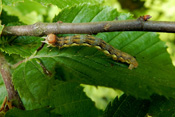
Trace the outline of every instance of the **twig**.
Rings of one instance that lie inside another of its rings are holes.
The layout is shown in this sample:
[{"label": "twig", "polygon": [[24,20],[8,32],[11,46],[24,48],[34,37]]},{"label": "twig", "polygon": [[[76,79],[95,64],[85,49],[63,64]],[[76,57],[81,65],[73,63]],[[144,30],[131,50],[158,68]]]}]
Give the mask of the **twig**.
[{"label": "twig", "polygon": [[16,92],[12,83],[10,70],[8,64],[5,59],[3,54],[1,52],[0,54],[0,72],[1,74],[6,87],[7,93],[8,91],[8,96],[9,100],[15,100],[19,103],[16,105],[18,108],[24,109],[23,105],[19,96],[17,92],[17,90]]},{"label": "twig", "polygon": [[0,112],[4,110],[7,100],[7,97],[5,97],[3,102],[0,108]]},{"label": "twig", "polygon": [[145,31],[158,32],[162,32],[175,33],[175,22],[161,21],[151,21],[141,20],[141,18],[140,18],[136,20],[132,20],[114,21],[107,21],[99,22],[79,23],[36,23],[32,25],[12,26],[7,26],[3,29],[2,34],[3,35],[15,35],[19,36],[22,35],[35,36],[39,36],[46,35],[51,33],[58,34],[95,34],[100,32],[104,32],[123,31]]}]

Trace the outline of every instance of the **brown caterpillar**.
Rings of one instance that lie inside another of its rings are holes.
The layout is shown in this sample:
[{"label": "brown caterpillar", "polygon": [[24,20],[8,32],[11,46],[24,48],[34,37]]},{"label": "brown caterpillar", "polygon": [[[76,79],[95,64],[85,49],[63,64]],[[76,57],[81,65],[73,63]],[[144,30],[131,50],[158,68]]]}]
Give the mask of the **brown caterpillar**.
[{"label": "brown caterpillar", "polygon": [[90,35],[80,35],[70,36],[62,37],[58,37],[54,34],[48,34],[47,37],[44,38],[47,40],[43,41],[43,42],[48,44],[49,46],[62,48],[65,47],[73,46],[77,46],[81,45],[88,46],[92,47],[92,46],[98,49],[103,51],[106,55],[110,56],[115,60],[128,63],[129,65],[128,69],[132,69],[137,67],[138,65],[138,63],[134,57],[128,54],[117,49],[116,49],[101,39],[95,37]]}]

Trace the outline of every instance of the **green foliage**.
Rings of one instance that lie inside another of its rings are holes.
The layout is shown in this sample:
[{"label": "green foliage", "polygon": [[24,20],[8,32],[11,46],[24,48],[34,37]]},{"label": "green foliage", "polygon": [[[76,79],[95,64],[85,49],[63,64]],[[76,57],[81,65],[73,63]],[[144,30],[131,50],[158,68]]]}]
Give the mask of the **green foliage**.
[{"label": "green foliage", "polygon": [[[48,9],[37,2],[33,1],[26,0],[23,2],[16,2],[16,4],[14,5],[7,5],[3,4],[3,10],[5,10],[8,14],[17,16],[20,20],[20,21],[25,23],[26,24],[32,24],[38,21],[43,21],[43,17],[45,16],[42,16],[47,14],[47,11]],[[8,18],[7,19],[8,21]]]},{"label": "green foliage", "polygon": [[[0,19],[0,36],[4,26],[2,25],[1,24],[2,21]],[[2,11],[2,1],[0,0],[0,15]]]},{"label": "green foliage", "polygon": [[63,0],[48,0],[50,1],[42,0],[34,0],[46,5],[50,4],[54,4],[58,6],[60,8],[64,8],[68,6],[71,6],[81,4],[83,3],[84,5],[84,3],[89,4],[87,3],[92,4],[99,4],[103,2],[105,0],[85,0],[87,1],[81,0],[65,0],[67,1]]},{"label": "green foliage", "polygon": [[170,117],[174,117],[175,115],[175,110],[174,112],[175,108],[175,99],[171,98],[167,99],[165,97],[161,96],[154,95],[153,97],[152,95],[152,99],[148,114],[154,117],[166,117],[164,116]]},{"label": "green foliage", "polygon": [[25,0],[2,0],[2,3],[5,5],[13,5],[18,2],[23,2]]},{"label": "green foliage", "polygon": [[0,105],[2,103],[5,97],[6,95],[7,97],[7,92],[1,75],[0,73]]},{"label": "green foliage", "polygon": [[[76,74],[82,78],[73,79],[79,82],[86,83],[94,85],[99,85],[111,87],[120,89],[129,94],[136,96],[136,97],[147,98],[154,93],[160,94],[169,97],[174,97],[174,84],[175,82],[173,77],[174,75],[173,71],[174,71],[171,60],[165,46],[164,42],[160,41],[157,34],[153,33],[143,32],[114,32],[110,33],[102,33],[95,35],[109,43],[115,47],[136,57],[136,58],[139,63],[139,67],[131,71],[127,69],[127,66],[116,62],[109,58],[103,55],[103,53],[95,49],[87,47],[75,47],[67,48],[60,50],[56,49],[52,49],[52,53],[48,53],[47,58],[52,57],[50,58],[61,63],[65,66],[70,69],[69,71]],[[75,22],[73,23],[82,22],[91,22],[100,21],[113,20],[117,17],[121,18],[120,14],[113,9],[107,7],[103,7],[89,6],[85,5],[83,6],[74,7],[65,9],[53,20],[56,21],[60,20],[64,22]],[[43,57],[39,54],[35,57],[40,58],[44,58],[41,60],[45,61],[46,57],[45,53]],[[71,12],[72,15],[67,15]],[[48,66],[46,62],[46,66]],[[91,65],[88,64],[91,63]]]},{"label": "green foliage", "polygon": [[3,25],[0,25],[0,34],[1,34],[4,27]]},{"label": "green foliage", "polygon": [[7,26],[14,25],[19,25],[19,22],[21,24],[19,21],[18,17],[12,16],[7,15],[7,11],[6,13],[3,9],[0,17],[2,21],[3,26],[4,25],[9,25]]},{"label": "green foliage", "polygon": [[[42,39],[38,37],[26,36],[21,36],[19,37],[4,37],[9,39],[10,40],[4,39],[2,38],[0,41],[1,41],[0,45],[1,45],[1,48],[0,49],[5,52],[9,54],[17,54],[21,56],[22,57],[28,57],[34,53],[35,50],[36,52],[36,49],[42,44],[40,43]],[[1,42],[2,43],[4,44],[2,46]]]},{"label": "green foliage", "polygon": [[[54,107],[56,108],[52,111],[54,112],[62,115],[69,116],[79,116],[81,117],[85,112],[87,116],[97,115],[96,116],[101,113],[100,112],[94,107],[94,103],[86,96],[82,90],[82,87],[78,86],[80,85],[76,83],[66,82],[61,82],[53,77],[51,78],[44,74],[38,63],[35,62],[35,60],[31,60],[21,65],[17,68],[13,74],[13,81],[15,85],[16,90],[17,89],[20,96],[26,109],[29,110],[35,109],[48,106]],[[35,74],[35,77],[33,77],[33,74]]]},{"label": "green foliage", "polygon": [[62,115],[52,113],[51,111],[54,109],[50,108],[43,108],[35,110],[32,110],[26,111],[15,108],[12,109],[6,113],[5,117],[25,117],[23,116],[28,117],[36,117],[40,116],[45,117],[57,117],[55,116],[59,117]]},{"label": "green foliage", "polygon": [[[93,102],[86,96],[80,84],[89,84],[97,86],[105,86],[120,89],[129,95],[134,97],[123,95],[120,99],[116,98],[112,104],[110,103],[106,110],[104,115],[107,116],[111,115],[114,116],[129,116],[127,115],[139,116],[146,115],[149,107],[150,114],[155,115],[173,115],[175,111],[169,108],[174,107],[170,100],[158,97],[152,101],[150,107],[146,104],[149,102],[141,99],[150,99],[151,95],[154,94],[162,95],[171,99],[175,98],[175,82],[174,77],[175,73],[175,69],[172,63],[169,55],[166,49],[165,43],[161,41],[156,33],[146,32],[109,32],[107,33],[100,33],[94,36],[102,39],[116,48],[135,56],[139,64],[138,68],[131,70],[128,69],[128,65],[114,61],[103,53],[94,48],[84,47],[82,46],[65,48],[61,49],[44,46],[44,48],[35,55],[36,50],[41,44],[41,38],[37,37],[22,36],[16,37],[9,36],[1,37],[0,44],[0,50],[10,55],[14,54],[18,55],[16,59],[21,59],[22,56],[25,60],[17,68],[12,70],[14,87],[18,92],[21,99],[27,111],[22,111],[17,109],[13,109],[6,114],[6,116],[12,116],[15,112],[16,116],[21,116],[25,115],[30,116],[37,115],[53,115],[58,114],[64,116],[88,116],[99,116],[103,113],[95,107]],[[69,0],[47,1],[41,0],[37,0],[33,2],[26,0],[25,2],[32,4],[36,3],[34,6],[40,3],[47,5],[51,3],[56,5],[63,10],[54,18],[54,22],[60,21],[73,23],[86,22],[111,21],[116,19],[121,20],[131,19],[132,18],[131,14],[121,13],[110,7],[101,6],[99,5],[102,1],[89,0],[80,4],[83,1]],[[22,11],[21,6],[18,6],[18,11],[13,11],[12,7],[7,5],[16,4],[20,0],[14,0],[10,2],[4,0],[3,3],[5,9],[14,13],[19,13],[18,18],[22,17],[22,13],[33,10],[25,4],[26,10]],[[20,21],[14,16],[12,20],[4,21],[8,18],[11,17],[3,11],[1,18],[3,24],[10,25],[15,25]],[[4,96],[7,95],[1,77],[0,80],[0,93],[1,97],[0,98],[1,103]],[[37,13],[45,15],[43,6],[39,5],[38,9],[36,8]],[[10,63],[15,63],[17,60],[9,59]],[[170,110],[170,114],[167,112],[166,107]],[[4,26],[1,26],[0,29],[1,32]],[[67,36],[65,35],[57,35],[60,36]],[[162,112],[159,111],[163,108]],[[88,2],[90,4],[84,4]],[[159,106],[162,108],[157,108]]]},{"label": "green foliage", "polygon": [[0,0],[0,15],[2,11],[2,0]]},{"label": "green foliage", "polygon": [[118,100],[118,97],[116,97],[112,103],[109,103],[104,113],[104,117],[144,117],[148,111],[149,103],[149,101],[147,100],[139,100],[131,96],[128,96],[124,94],[125,95],[122,95]]}]

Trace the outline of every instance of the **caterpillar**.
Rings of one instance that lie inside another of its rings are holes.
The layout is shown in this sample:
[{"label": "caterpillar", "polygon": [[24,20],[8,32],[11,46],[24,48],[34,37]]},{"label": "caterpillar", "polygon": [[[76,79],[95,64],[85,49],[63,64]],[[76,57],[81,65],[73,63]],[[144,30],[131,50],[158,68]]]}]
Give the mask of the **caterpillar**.
[{"label": "caterpillar", "polygon": [[48,34],[46,38],[45,36],[45,41],[41,41],[48,44],[48,46],[55,47],[64,48],[62,47],[77,46],[81,45],[85,46],[94,47],[98,49],[103,51],[106,55],[111,56],[113,59],[114,60],[127,63],[128,64],[129,64],[128,70],[129,69],[137,68],[138,64],[138,63],[134,57],[128,54],[117,49],[116,49],[101,39],[95,37],[90,35],[80,35],[70,36],[62,37],[58,37],[54,34]]}]

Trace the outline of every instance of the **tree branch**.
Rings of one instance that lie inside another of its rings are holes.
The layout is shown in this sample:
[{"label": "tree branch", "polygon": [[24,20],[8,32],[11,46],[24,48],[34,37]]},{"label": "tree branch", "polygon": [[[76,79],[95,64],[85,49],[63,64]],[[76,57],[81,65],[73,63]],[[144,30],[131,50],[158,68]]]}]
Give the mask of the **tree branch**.
[{"label": "tree branch", "polygon": [[17,92],[17,90],[16,92],[12,83],[10,70],[8,64],[5,59],[3,54],[1,52],[0,54],[0,72],[2,76],[4,82],[8,93],[8,96],[9,100],[15,101],[16,105],[14,106],[17,106],[19,108],[24,109],[23,105],[19,96]]},{"label": "tree branch", "polygon": [[175,22],[161,21],[148,21],[142,20],[141,18],[136,20],[110,21],[97,22],[81,23],[36,23],[32,25],[12,26],[7,26],[3,29],[2,34],[3,35],[14,35],[21,36],[19,35],[34,36],[39,36],[46,35],[51,33],[58,34],[95,34],[100,32],[104,32],[123,31],[144,31],[159,32],[163,32],[174,33],[175,31]]}]

